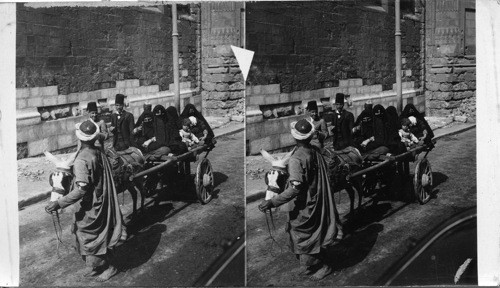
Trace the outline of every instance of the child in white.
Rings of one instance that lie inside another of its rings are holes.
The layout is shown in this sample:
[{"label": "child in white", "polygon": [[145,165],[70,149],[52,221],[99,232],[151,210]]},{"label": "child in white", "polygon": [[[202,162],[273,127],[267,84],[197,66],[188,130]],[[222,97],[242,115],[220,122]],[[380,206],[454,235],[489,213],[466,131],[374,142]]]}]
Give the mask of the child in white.
[{"label": "child in white", "polygon": [[410,127],[412,123],[408,118],[404,118],[401,120],[401,124],[402,128],[399,131],[399,133],[401,140],[405,145],[407,147],[409,147],[419,142],[418,138],[413,134],[410,131]]},{"label": "child in white", "polygon": [[186,118],[187,119],[183,119],[182,125],[182,129],[179,132],[183,142],[189,147],[191,147],[195,144],[199,143],[199,139],[192,133],[190,129],[192,124],[192,122],[190,119]]}]

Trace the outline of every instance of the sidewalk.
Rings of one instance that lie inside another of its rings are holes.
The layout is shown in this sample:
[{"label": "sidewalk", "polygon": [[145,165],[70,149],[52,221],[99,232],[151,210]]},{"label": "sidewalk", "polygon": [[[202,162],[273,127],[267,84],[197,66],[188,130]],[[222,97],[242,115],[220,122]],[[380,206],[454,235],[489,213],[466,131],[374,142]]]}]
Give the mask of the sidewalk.
[{"label": "sidewalk", "polygon": [[[46,200],[50,195],[51,187],[48,180],[49,175],[55,170],[55,166],[43,156],[41,157],[35,157],[18,160],[18,209]],[[233,134],[244,130],[244,123],[233,121],[229,122],[214,118],[215,119],[207,119],[213,129],[216,138]],[[59,158],[66,158],[70,154],[59,154],[55,156]]]},{"label": "sidewalk", "polygon": [[[264,182],[264,174],[271,168],[269,163],[260,155],[246,156],[246,199],[247,203],[253,202],[261,199],[264,197],[267,186]],[[433,130],[435,135],[434,139],[438,140],[443,137],[460,133],[476,127],[476,123],[470,123],[454,122],[450,118],[438,117],[425,117]],[[277,153],[272,156],[281,157],[287,153]],[[437,145],[439,145],[438,141]]]}]

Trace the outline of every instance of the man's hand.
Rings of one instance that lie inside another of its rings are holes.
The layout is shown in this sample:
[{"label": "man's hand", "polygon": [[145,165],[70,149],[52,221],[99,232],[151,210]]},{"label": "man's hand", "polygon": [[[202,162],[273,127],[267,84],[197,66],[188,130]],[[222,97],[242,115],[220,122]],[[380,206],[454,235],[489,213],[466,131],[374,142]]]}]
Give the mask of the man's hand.
[{"label": "man's hand", "polygon": [[45,211],[50,214],[51,212],[55,211],[60,208],[60,207],[57,201],[50,201],[48,205],[45,207]]},{"label": "man's hand", "polygon": [[261,212],[264,212],[269,209],[274,207],[274,206],[270,200],[263,200],[259,206],[258,207]]}]

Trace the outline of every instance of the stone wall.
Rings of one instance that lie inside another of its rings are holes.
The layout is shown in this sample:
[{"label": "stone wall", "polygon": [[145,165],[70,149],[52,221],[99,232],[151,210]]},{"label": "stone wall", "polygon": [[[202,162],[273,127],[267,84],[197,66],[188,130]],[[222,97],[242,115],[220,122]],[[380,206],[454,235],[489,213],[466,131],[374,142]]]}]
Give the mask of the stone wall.
[{"label": "stone wall", "polygon": [[[17,4],[16,88],[31,87],[57,86],[61,94],[89,91],[114,87],[115,81],[130,79],[139,79],[142,86],[159,85],[160,90],[166,90],[173,81],[172,58],[171,5],[159,6],[158,11],[137,7],[66,7],[32,8]],[[196,86],[199,70],[197,48],[199,30],[199,5],[192,5],[191,8],[195,14],[194,24],[189,21],[178,21],[181,82],[190,82]]]},{"label": "stone wall", "polygon": [[[269,2],[247,3],[246,8],[247,49],[256,51],[247,83],[252,86],[258,85],[280,84],[283,92],[304,91],[338,86],[341,79],[360,78],[368,85],[381,85],[384,90],[392,89],[395,79],[395,69],[394,2],[389,0],[387,5],[372,4],[378,1],[339,1],[287,2]],[[421,10],[420,1],[403,1],[408,5],[402,5],[402,15],[411,15],[403,18],[401,25],[402,38],[403,82],[413,81],[417,88],[421,87],[423,60],[421,53],[422,37]]]},{"label": "stone wall", "polygon": [[[320,114],[326,119],[334,101],[336,93],[342,93],[351,95],[347,101],[346,109],[353,113],[356,118],[361,112],[367,100],[371,100],[374,105],[380,104],[385,107],[396,106],[397,98],[395,90],[382,90],[382,85],[363,85],[363,79],[346,79],[339,82],[339,87],[325,88],[307,91],[297,91],[289,93],[282,92],[279,84],[247,86],[246,91],[246,131],[247,153],[251,155],[258,154],[262,148],[268,151],[283,149],[292,146],[295,142],[290,133],[290,123],[304,117],[304,111],[308,101],[315,100],[317,101]],[[421,112],[425,112],[425,97],[421,88],[415,88],[415,82],[403,82],[403,106],[412,102]],[[272,109],[273,105],[280,105],[279,109],[294,111],[290,114],[285,113],[282,117],[278,112],[276,108]],[[269,117],[265,114],[277,115],[274,117]]]},{"label": "stone wall", "polygon": [[428,115],[437,116],[449,116],[461,121],[475,122],[476,116],[476,68],[475,45],[475,1],[467,0],[453,1],[439,0],[437,1],[427,1],[426,13],[426,94]]},{"label": "stone wall", "polygon": [[[64,95],[58,93],[58,86],[53,86],[26,88],[18,88],[16,94],[17,114],[17,130],[18,158],[40,155],[44,150],[53,151],[76,146],[75,124],[83,121],[88,117],[86,111],[87,103],[91,101],[98,102],[100,111],[113,111],[115,95],[119,93],[127,95],[125,102],[127,111],[133,113],[135,121],[142,112],[143,103],[147,101],[154,105],[160,104],[166,107],[174,105],[174,96],[172,84],[170,84],[172,90],[160,91],[158,85],[141,86],[139,79],[131,79],[113,83],[116,88],[100,89],[91,91],[71,93]],[[188,82],[181,82],[181,107],[188,103],[192,103],[201,110],[201,97],[197,91],[191,88],[192,84]],[[67,106],[71,112],[64,115],[49,112],[65,110]],[[47,117],[43,116],[44,112],[48,113]]]},{"label": "stone wall", "polygon": [[241,10],[243,7],[243,2],[215,2],[213,3],[202,3],[202,95],[204,103],[203,111],[205,115],[214,116],[220,116],[241,117],[244,113],[244,87],[243,78],[238,64],[230,46],[241,47],[241,24]]}]

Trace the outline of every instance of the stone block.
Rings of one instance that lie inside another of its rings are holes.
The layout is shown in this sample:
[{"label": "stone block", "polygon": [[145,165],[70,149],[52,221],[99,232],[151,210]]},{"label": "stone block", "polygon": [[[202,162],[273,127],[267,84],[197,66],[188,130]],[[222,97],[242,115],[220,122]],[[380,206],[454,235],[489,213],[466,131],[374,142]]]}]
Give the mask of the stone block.
[{"label": "stone block", "polygon": [[149,85],[151,86],[146,86],[147,88],[147,92],[150,93],[154,93],[159,92],[159,85]]},{"label": "stone block", "polygon": [[184,69],[180,71],[182,73],[180,73],[182,77],[186,77],[190,74],[189,73],[187,69]]},{"label": "stone block", "polygon": [[23,109],[28,107],[27,99],[17,99],[16,102],[16,109]]},{"label": "stone block", "polygon": [[53,96],[58,95],[58,86],[48,86],[44,87],[40,87],[39,92],[41,97],[42,96]]},{"label": "stone block", "polygon": [[16,97],[17,99],[21,99],[28,98],[30,95],[30,88],[20,88],[16,89]]},{"label": "stone block", "polygon": [[30,157],[39,155],[43,154],[44,151],[53,151],[58,149],[57,142],[57,138],[55,137],[49,137],[51,138],[46,138],[29,142],[28,143],[28,156]]},{"label": "stone block", "polygon": [[346,94],[350,95],[354,95],[358,94],[358,88],[356,87],[349,87],[347,92]]},{"label": "stone block", "polygon": [[454,116],[454,121],[465,123],[467,122],[467,116],[465,115],[456,115],[458,116]]},{"label": "stone block", "polygon": [[33,129],[36,129],[36,126],[23,126],[17,125],[17,143],[19,143],[28,142],[36,139],[34,134]]},{"label": "stone block", "polygon": [[467,84],[463,82],[453,85],[453,91],[456,91],[467,90],[468,88]]},{"label": "stone block", "polygon": [[449,92],[434,92],[431,99],[445,101],[451,100],[454,97],[453,92],[447,91]]},{"label": "stone block", "polygon": [[261,93],[264,94],[278,94],[281,92],[280,89],[280,84],[271,84],[269,85],[262,85],[261,89]]},{"label": "stone block", "polygon": [[361,79],[349,79],[348,86],[354,87],[358,87],[363,85],[363,80]]},{"label": "stone block", "polygon": [[439,90],[444,91],[452,91],[453,89],[453,84],[447,83],[441,83],[439,86]]},{"label": "stone block", "polygon": [[349,80],[339,80],[339,87],[348,87],[349,85]]},{"label": "stone block", "polygon": [[43,107],[44,106],[54,106],[58,104],[57,99],[58,101],[58,97],[56,96],[46,96],[42,98]]},{"label": "stone block", "polygon": [[291,98],[289,93],[281,93],[279,97],[279,103],[288,103],[293,101],[289,98]]},{"label": "stone block", "polygon": [[[262,114],[258,115],[250,115],[252,116],[247,115],[246,118],[246,127],[248,127],[248,124],[256,123],[258,122],[262,122],[264,119],[262,115]],[[247,138],[249,137],[247,134]]]},{"label": "stone block", "polygon": [[30,108],[34,108],[41,107],[43,106],[43,102],[42,97],[32,97],[27,99],[27,106]]},{"label": "stone block", "polygon": [[252,155],[258,154],[263,149],[267,151],[269,150],[273,150],[272,144],[272,140],[270,136],[266,137],[253,140],[250,141],[249,146],[249,153]]},{"label": "stone block", "polygon": [[263,96],[265,97],[264,98],[265,104],[279,104],[280,102],[280,94],[267,94]]},{"label": "stone block", "polygon": [[439,91],[440,89],[440,84],[438,83],[433,82],[429,82],[426,84],[426,88],[431,91]]},{"label": "stone block", "polygon": [[230,94],[229,99],[233,100],[237,99],[241,99],[244,98],[244,94],[243,91],[234,91],[230,92]]},{"label": "stone block", "polygon": [[74,133],[70,133],[72,134],[66,134],[57,136],[57,144],[59,149],[71,147],[77,145],[77,139]]},{"label": "stone block", "polygon": [[452,72],[452,68],[450,67],[433,67],[429,69],[429,72],[433,74],[446,73],[450,73]]},{"label": "stone block", "polygon": [[209,68],[205,69],[204,73],[215,74],[220,74],[227,73],[228,71],[228,67],[227,67],[221,66],[223,67]]},{"label": "stone block", "polygon": [[220,92],[229,90],[229,84],[227,83],[217,83],[215,86],[215,90]]},{"label": "stone block", "polygon": [[369,86],[370,88],[370,92],[373,93],[381,92],[383,89],[382,85],[380,84],[378,85],[373,85]]},{"label": "stone block", "polygon": [[270,135],[279,134],[283,132],[283,127],[284,129],[283,122],[283,121],[279,119],[271,119],[273,120],[266,121],[262,127],[264,136],[265,135]]},{"label": "stone block", "polygon": [[279,147],[276,148],[283,148],[295,145],[296,143],[295,139],[294,139],[290,133],[283,133],[279,135]]},{"label": "stone block", "polygon": [[240,82],[236,82],[230,85],[229,86],[229,90],[233,91],[236,90],[243,90],[244,88],[244,84]]},{"label": "stone block", "polygon": [[30,97],[34,97],[34,98],[42,96],[39,94],[41,94],[40,91],[40,87],[33,87],[29,89],[29,93]]}]

